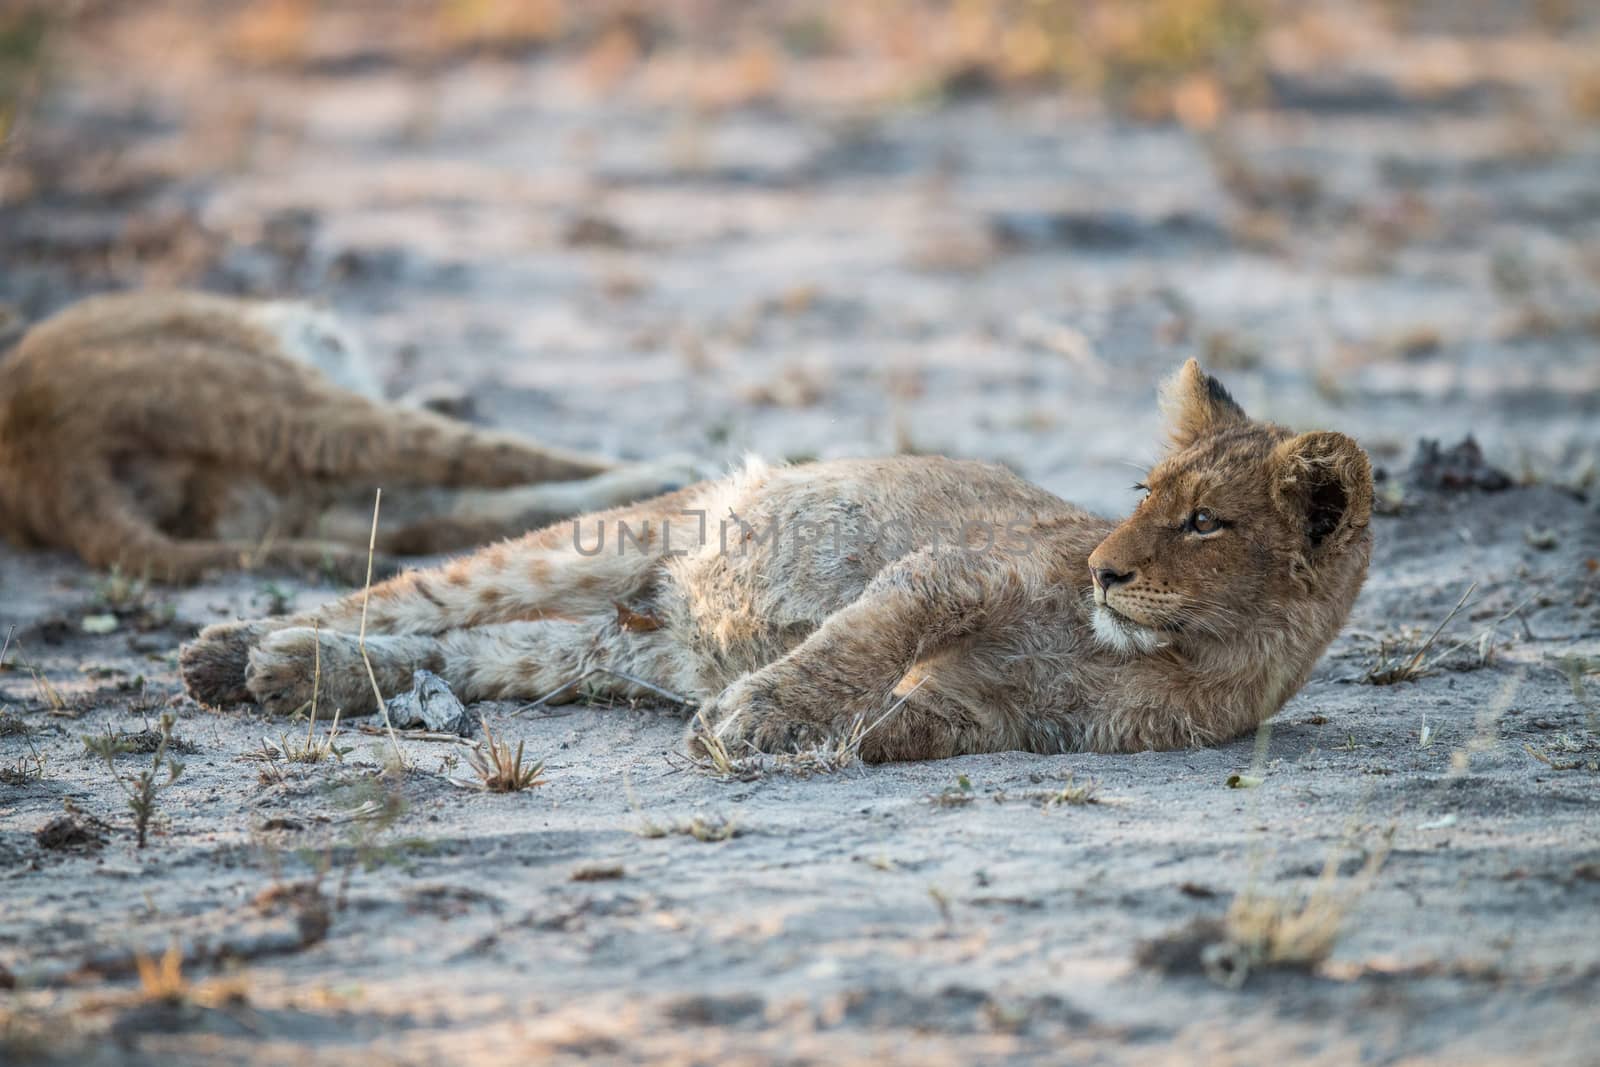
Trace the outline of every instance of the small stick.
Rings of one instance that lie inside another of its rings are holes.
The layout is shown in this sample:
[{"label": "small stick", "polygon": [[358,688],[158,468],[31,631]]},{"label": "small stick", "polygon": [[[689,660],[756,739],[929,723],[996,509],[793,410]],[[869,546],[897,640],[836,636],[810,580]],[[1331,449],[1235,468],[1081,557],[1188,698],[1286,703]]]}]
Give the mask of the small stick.
[{"label": "small stick", "polygon": [[697,702],[627,673],[619,670],[602,666],[594,668],[589,673],[604,673],[612,675],[656,694],[670,701],[686,707],[695,706]]},{"label": "small stick", "polygon": [[854,740],[852,747],[858,752],[862,741],[869,734],[903,706],[915,692],[925,684],[930,676],[925,676],[920,680]]},{"label": "small stick", "polygon": [[584,681],[598,672],[599,668],[591,668],[576,676],[565,681],[543,696],[533,702],[514,709],[510,714],[517,715],[540,708],[552,699]]},{"label": "small stick", "polygon": [[369,540],[369,550],[362,606],[358,644],[375,698],[400,768],[405,769],[404,757],[398,745],[398,740],[366,649],[365,639],[367,623],[367,613],[375,548],[376,533],[381,503],[381,487],[375,493],[374,511]]},{"label": "small stick", "polygon": [[314,666],[313,693],[306,745],[306,750],[310,751],[314,741],[314,730],[317,719],[320,684],[320,619],[313,619],[314,639]]},{"label": "small stick", "polygon": [[0,670],[5,669],[5,656],[8,651],[16,628],[14,623],[8,630],[3,644],[0,644]]},{"label": "small stick", "polygon": [[[1514,616],[1527,627],[1526,621],[1519,613],[1541,593],[1536,592],[1532,594],[1492,622],[1478,636],[1491,632],[1498,626]],[[1464,639],[1434,658],[1429,666],[1437,665],[1461,649],[1472,643],[1477,638],[1469,637]]]},{"label": "small stick", "polygon": [[1425,642],[1418,648],[1405,667],[1405,673],[1409,675],[1417,668],[1424,658],[1427,651],[1433,644],[1442,631],[1459,612],[1470,595],[1475,591],[1477,583],[1473,582],[1466,590],[1458,602],[1436,627]]},{"label": "small stick", "polygon": [[[438,732],[419,729],[397,731],[398,735],[404,739],[435,742],[452,742],[476,748],[480,744],[472,739],[448,732]],[[377,736],[385,736],[385,730],[381,727],[363,723],[356,726],[360,732]]]},{"label": "small stick", "polygon": [[667,700],[685,707],[695,707],[697,702],[623,671],[603,666],[595,666],[587,669],[580,674],[568,679],[535,701],[514,709],[508,714],[517,715],[543,707],[548,701],[578,685],[596,674],[609,674],[653,693]]}]

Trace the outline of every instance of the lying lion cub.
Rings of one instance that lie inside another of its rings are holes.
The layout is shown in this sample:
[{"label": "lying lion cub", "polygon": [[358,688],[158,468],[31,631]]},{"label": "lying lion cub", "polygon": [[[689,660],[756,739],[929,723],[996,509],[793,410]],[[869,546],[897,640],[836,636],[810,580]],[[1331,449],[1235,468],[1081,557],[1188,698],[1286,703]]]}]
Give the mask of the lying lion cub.
[{"label": "lying lion cub", "polygon": [[145,292],[89,298],[33,328],[0,363],[0,533],[25,544],[72,548],[90,564],[163,580],[192,581],[209,569],[251,565],[329,566],[358,579],[365,566],[374,486],[399,488],[387,498],[384,550],[402,553],[444,552],[515,535],[575,513],[638,500],[689,482],[681,464],[615,470],[609,461],[545,448],[504,434],[480,431],[427,412],[382,403],[356,344],[329,315],[299,303],[247,301],[192,293]]},{"label": "lying lion cub", "polygon": [[[1222,387],[1190,360],[1166,389],[1173,449],[1148,475],[1148,495],[1121,525],[1088,514],[994,466],[936,458],[853,460],[777,469],[758,466],[636,506],[555,526],[429,571],[410,572],[371,590],[368,649],[379,685],[387,695],[408,686],[416,667],[439,672],[464,700],[537,698],[574,683],[620,697],[650,697],[645,682],[701,700],[700,724],[735,750],[791,751],[862,726],[861,757],[871,761],[922,759],[1001,750],[1120,752],[1210,744],[1252,730],[1296,692],[1347,616],[1368,568],[1372,483],[1367,457],[1351,439],[1333,432],[1299,434],[1248,418]],[[181,671],[192,694],[211,704],[254,698],[272,712],[292,713],[311,700],[318,626],[324,709],[374,710],[356,634],[363,607],[360,593],[303,615],[209,627],[181,651]]]}]

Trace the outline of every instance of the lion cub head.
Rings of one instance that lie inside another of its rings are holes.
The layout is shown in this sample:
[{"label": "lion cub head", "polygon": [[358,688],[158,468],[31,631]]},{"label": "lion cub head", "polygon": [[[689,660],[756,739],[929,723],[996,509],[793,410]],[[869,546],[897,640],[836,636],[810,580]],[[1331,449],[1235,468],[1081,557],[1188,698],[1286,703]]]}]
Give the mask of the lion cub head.
[{"label": "lion cub head", "polygon": [[1279,426],[1250,419],[1220,383],[1191,360],[1164,387],[1161,404],[1170,424],[1171,450],[1146,476],[1145,496],[1132,515],[1097,547],[1088,560],[1094,596],[1093,624],[1096,637],[1107,646],[1132,654],[1233,642],[1260,650],[1275,643],[1246,640],[1256,634],[1302,635],[1318,654],[1342,623],[1364,578],[1369,551],[1372,480],[1368,458],[1351,438],[1329,431],[1296,435]]}]

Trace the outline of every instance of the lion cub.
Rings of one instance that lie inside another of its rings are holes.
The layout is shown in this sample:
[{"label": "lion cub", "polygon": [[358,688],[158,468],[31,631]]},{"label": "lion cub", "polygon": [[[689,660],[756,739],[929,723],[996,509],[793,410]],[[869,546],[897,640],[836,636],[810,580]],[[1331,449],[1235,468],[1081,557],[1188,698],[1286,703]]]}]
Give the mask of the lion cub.
[{"label": "lion cub", "polygon": [[[1001,750],[1122,752],[1209,744],[1243,733],[1274,714],[1299,687],[1347,616],[1368,569],[1372,483],[1366,454],[1340,433],[1300,433],[1249,419],[1223,388],[1190,360],[1166,389],[1172,450],[1147,476],[1148,494],[1122,524],[1080,510],[994,466],[936,458],[867,459],[774,469],[759,466],[637,506],[551,527],[433,570],[407,573],[371,591],[368,653],[385,694],[405,688],[419,666],[440,673],[464,700],[538,698],[576,685],[625,697],[650,697],[649,683],[699,700],[698,725],[736,750],[791,751],[861,727],[860,755],[870,761],[923,759]],[[299,616],[210,626],[181,651],[181,671],[192,694],[211,704],[252,698],[276,713],[292,713],[309,702],[320,628],[321,699],[356,713],[375,710],[355,635],[363,608],[360,594]]]},{"label": "lion cub", "polygon": [[571,514],[649,497],[694,480],[682,464],[616,469],[609,461],[538,446],[505,434],[477,430],[428,412],[382,403],[357,344],[330,315],[299,303],[247,301],[203,294],[144,292],[90,298],[34,327],[0,363],[0,533],[27,545],[69,547],[91,564],[163,580],[189,581],[212,569],[251,565],[330,566],[357,577],[365,566],[374,487],[388,488],[382,549],[400,554],[458,550],[524,532]]}]

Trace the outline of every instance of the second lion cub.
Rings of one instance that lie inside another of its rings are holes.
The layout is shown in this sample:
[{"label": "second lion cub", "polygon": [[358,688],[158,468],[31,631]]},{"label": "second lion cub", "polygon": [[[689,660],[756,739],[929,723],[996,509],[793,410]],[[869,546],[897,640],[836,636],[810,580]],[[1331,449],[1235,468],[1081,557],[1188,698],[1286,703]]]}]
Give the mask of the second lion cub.
[{"label": "second lion cub", "polygon": [[256,565],[332,568],[358,581],[365,567],[374,487],[390,488],[383,551],[404,556],[462,549],[536,528],[564,516],[648,497],[693,480],[682,462],[624,467],[381,401],[358,344],[331,315],[301,303],[252,301],[199,293],[135,292],[91,297],[38,324],[0,362],[0,535],[29,546],[72,548],[89,564],[165,581],[192,581],[211,570]]},{"label": "second lion cub", "polygon": [[[733,750],[790,751],[869,723],[859,750],[868,761],[932,758],[999,750],[1114,752],[1210,744],[1252,730],[1296,692],[1347,616],[1368,569],[1372,483],[1367,457],[1351,438],[1332,432],[1299,434],[1248,418],[1222,386],[1189,361],[1165,390],[1173,448],[1149,473],[1147,497],[1122,524],[1086,513],[996,466],[914,456],[773,469],[759,466],[635,506],[554,526],[430,571],[410,572],[371,590],[367,651],[385,694],[404,689],[419,666],[440,673],[464,700],[540,698],[599,666],[685,694],[700,702],[699,729],[715,731]],[[181,653],[187,687],[206,703],[251,699],[288,714],[310,701],[320,630],[321,700],[359,714],[375,709],[356,637],[363,601],[360,593],[303,615],[209,627]],[[620,696],[650,696],[628,678],[602,672],[589,679]]]}]

